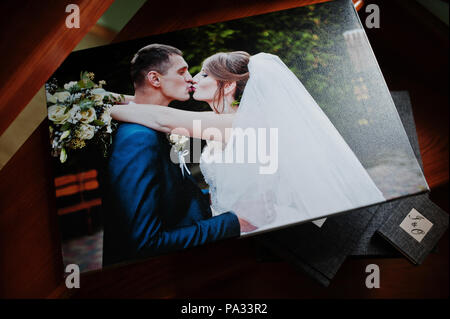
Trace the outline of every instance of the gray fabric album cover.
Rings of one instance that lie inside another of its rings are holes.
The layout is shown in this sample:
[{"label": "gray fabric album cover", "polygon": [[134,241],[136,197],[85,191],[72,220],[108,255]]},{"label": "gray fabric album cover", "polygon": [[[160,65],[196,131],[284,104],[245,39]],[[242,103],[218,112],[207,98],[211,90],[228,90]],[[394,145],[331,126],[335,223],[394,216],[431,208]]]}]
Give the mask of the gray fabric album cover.
[{"label": "gray fabric album cover", "polygon": [[[383,239],[380,237],[375,235],[376,231],[387,219],[394,210],[402,203],[409,200],[409,198],[404,198],[377,205],[377,211],[361,238],[357,245],[351,254],[353,256],[378,256],[389,257],[398,256],[399,252],[396,250]],[[391,91],[392,98],[397,109],[403,125],[407,134],[415,155],[423,171],[423,166],[416,130],[409,93],[406,91]],[[421,195],[415,195],[423,198],[428,198],[428,194],[423,194]]]},{"label": "gray fabric album cover", "polygon": [[[145,259],[234,237],[244,237],[276,231],[291,225],[310,224],[301,227],[302,237],[290,236],[294,241],[287,247],[329,279],[333,276],[346,256],[352,251],[374,214],[374,210],[362,208],[425,192],[429,188],[409,141],[360,19],[351,0],[337,0],[308,6],[299,1],[299,7],[191,28],[74,52],[62,62],[46,84],[50,149],[57,176],[65,176],[91,169],[97,170],[101,199],[99,228],[103,231],[101,262],[86,271],[127,261]],[[151,72],[170,74],[162,85],[141,80]],[[61,235],[83,231],[72,224]],[[226,95],[221,93],[224,82],[234,83]],[[231,114],[212,118],[202,111]],[[219,63],[225,75],[213,74]],[[317,220],[328,218],[324,225],[317,227]],[[211,198],[202,195],[206,188]],[[169,122],[161,125],[159,117]],[[168,127],[175,128],[168,137]],[[66,250],[75,247],[71,241]],[[231,122],[218,122],[219,118]]]},{"label": "gray fabric album cover", "polygon": [[308,223],[269,233],[262,235],[257,238],[261,243],[265,245],[274,253],[290,262],[323,285],[328,286],[331,280],[335,275],[346,258],[352,251],[356,245],[376,211],[373,207],[355,210],[340,215],[329,217],[324,224],[320,228],[312,223]]},{"label": "gray fabric album cover", "polygon": [[430,200],[427,196],[419,195],[409,198],[398,205],[386,221],[377,232],[411,261],[415,264],[421,264],[429,253],[435,246],[448,227],[448,214]]},{"label": "gray fabric album cover", "polygon": [[[409,203],[410,198],[403,198],[367,208],[328,218],[321,228],[309,223],[282,230],[260,237],[260,241],[275,254],[287,260],[323,285],[327,287],[347,256],[351,255],[360,256],[372,255],[379,256],[399,256],[398,252],[386,240],[375,234],[377,229],[383,224],[402,202]],[[422,164],[410,99],[407,91],[395,91],[391,94],[416,156],[421,166]],[[428,194],[417,195],[428,200]]]}]

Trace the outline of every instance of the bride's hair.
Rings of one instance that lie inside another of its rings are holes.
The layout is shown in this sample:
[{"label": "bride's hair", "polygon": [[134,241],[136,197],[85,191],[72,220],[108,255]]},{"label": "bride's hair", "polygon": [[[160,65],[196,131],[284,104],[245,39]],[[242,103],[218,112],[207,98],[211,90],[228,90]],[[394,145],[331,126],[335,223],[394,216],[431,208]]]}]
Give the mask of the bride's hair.
[{"label": "bride's hair", "polygon": [[220,103],[224,96],[224,90],[225,84],[232,82],[236,82],[236,88],[233,97],[235,99],[239,99],[243,92],[249,77],[248,65],[251,55],[244,51],[235,51],[230,53],[219,52],[207,58],[203,63],[203,67],[206,72],[216,79],[218,87],[215,93],[213,103],[213,108],[216,113],[222,113],[224,109],[224,103],[220,112],[216,103]]}]

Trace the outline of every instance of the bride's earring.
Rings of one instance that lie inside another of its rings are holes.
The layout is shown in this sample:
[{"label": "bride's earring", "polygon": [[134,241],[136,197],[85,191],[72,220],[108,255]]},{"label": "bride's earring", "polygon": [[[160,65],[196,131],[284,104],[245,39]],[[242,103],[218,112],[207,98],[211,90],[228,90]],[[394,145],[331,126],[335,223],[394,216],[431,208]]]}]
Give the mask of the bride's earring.
[{"label": "bride's earring", "polygon": [[223,98],[224,104],[224,111],[227,110],[226,114],[227,113],[232,112],[236,112],[235,107],[239,105],[239,102],[234,99],[232,95],[235,93],[233,93],[236,88],[236,82],[232,82],[227,84],[224,88],[224,100]]},{"label": "bride's earring", "polygon": [[233,112],[236,105],[235,104],[236,101],[233,100],[232,99],[230,103],[231,96],[228,96],[224,97],[224,113],[228,113]]}]

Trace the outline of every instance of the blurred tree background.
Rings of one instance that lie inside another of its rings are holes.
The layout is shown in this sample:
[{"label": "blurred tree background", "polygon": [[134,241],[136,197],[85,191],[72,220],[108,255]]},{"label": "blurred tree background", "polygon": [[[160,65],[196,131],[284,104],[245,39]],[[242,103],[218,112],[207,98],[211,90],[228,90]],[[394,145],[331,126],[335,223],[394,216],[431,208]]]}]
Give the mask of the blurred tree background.
[{"label": "blurred tree background", "polygon": [[[78,51],[71,54],[53,75],[60,85],[78,79],[80,72],[84,70],[96,73],[95,81],[106,80],[106,90],[119,93],[134,94],[133,88],[129,74],[129,64],[135,53],[142,47],[152,43],[160,43],[172,45],[182,50],[190,72],[193,76],[201,70],[202,60],[217,52],[226,52],[242,50],[252,54],[263,52],[271,53],[279,56],[290,69],[295,73],[318,103],[329,115],[342,113],[341,106],[352,102],[352,83],[344,83],[341,79],[351,66],[346,50],[343,34],[350,27],[342,21],[349,7],[344,3],[349,1],[342,0],[328,3],[308,6],[198,27],[100,47]],[[172,102],[171,107],[201,111],[210,109],[206,103],[191,100],[187,102]],[[75,165],[80,165],[80,159],[74,159]],[[353,23],[350,28],[358,26]],[[72,166],[69,162],[64,166]]]},{"label": "blurred tree background", "polygon": [[252,54],[263,52],[271,53],[279,56],[283,61],[297,76],[322,108],[332,112],[331,108],[338,111],[337,106],[342,104],[352,93],[351,85],[344,85],[340,83],[341,76],[350,66],[348,57],[341,54],[345,51],[345,42],[343,36],[346,26],[342,24],[342,16],[347,7],[337,2],[324,5],[315,5],[238,20],[215,24],[188,30],[180,31],[183,37],[190,40],[189,49],[184,49],[186,59],[191,65],[190,71],[192,75],[200,71],[202,61],[207,57],[217,52],[223,52],[242,50]]},{"label": "blurred tree background", "polygon": [[[342,34],[349,27],[341,22],[347,8],[341,1],[308,6],[278,12],[203,26],[121,43],[72,53],[54,74],[60,84],[79,78],[81,69],[96,73],[96,80],[107,80],[106,90],[129,94],[134,94],[129,75],[129,64],[135,52],[142,47],[151,43],[162,43],[172,45],[182,50],[190,67],[189,71],[193,75],[200,71],[202,60],[215,53],[242,50],[252,54],[264,52],[278,55],[299,78],[322,108],[329,110],[338,108],[352,92],[351,85],[342,85],[342,76],[350,66],[349,57],[345,54],[345,42]],[[198,110],[207,109],[203,103],[191,101],[187,104],[175,103],[171,106]]]},{"label": "blurred tree background", "polygon": [[[95,81],[106,80],[105,90],[119,93],[134,94],[129,74],[129,64],[135,53],[141,48],[152,43],[168,44],[181,49],[193,75],[200,71],[203,60],[214,53],[242,50],[252,54],[263,52],[275,54],[293,71],[326,114],[358,157],[378,186],[382,186],[391,194],[390,184],[397,185],[395,174],[397,167],[405,167],[414,175],[409,178],[411,186],[401,186],[397,194],[404,194],[421,188],[423,183],[423,178],[387,87],[351,0],[337,0],[329,2],[188,29],[75,52],[71,54],[54,74],[60,85],[79,78],[80,71],[95,72]],[[169,106],[197,111],[210,110],[208,104],[192,100],[185,102],[174,102]],[[73,159],[76,168],[91,165],[89,157]],[[69,169],[71,163],[64,166]],[[377,167],[377,172],[370,170]]]}]

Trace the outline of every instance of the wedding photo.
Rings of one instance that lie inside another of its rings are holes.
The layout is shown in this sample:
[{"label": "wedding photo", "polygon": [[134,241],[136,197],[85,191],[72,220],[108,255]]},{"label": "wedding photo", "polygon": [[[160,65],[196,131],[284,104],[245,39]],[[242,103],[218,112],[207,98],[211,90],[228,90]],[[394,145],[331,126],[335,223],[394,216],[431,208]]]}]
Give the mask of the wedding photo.
[{"label": "wedding photo", "polygon": [[366,35],[351,1],[333,1],[224,22],[73,52],[62,64],[46,84],[49,129],[64,263],[77,263],[84,272],[116,264],[170,253],[225,239],[250,236],[303,223],[313,222],[319,227],[331,216],[429,190]]}]

